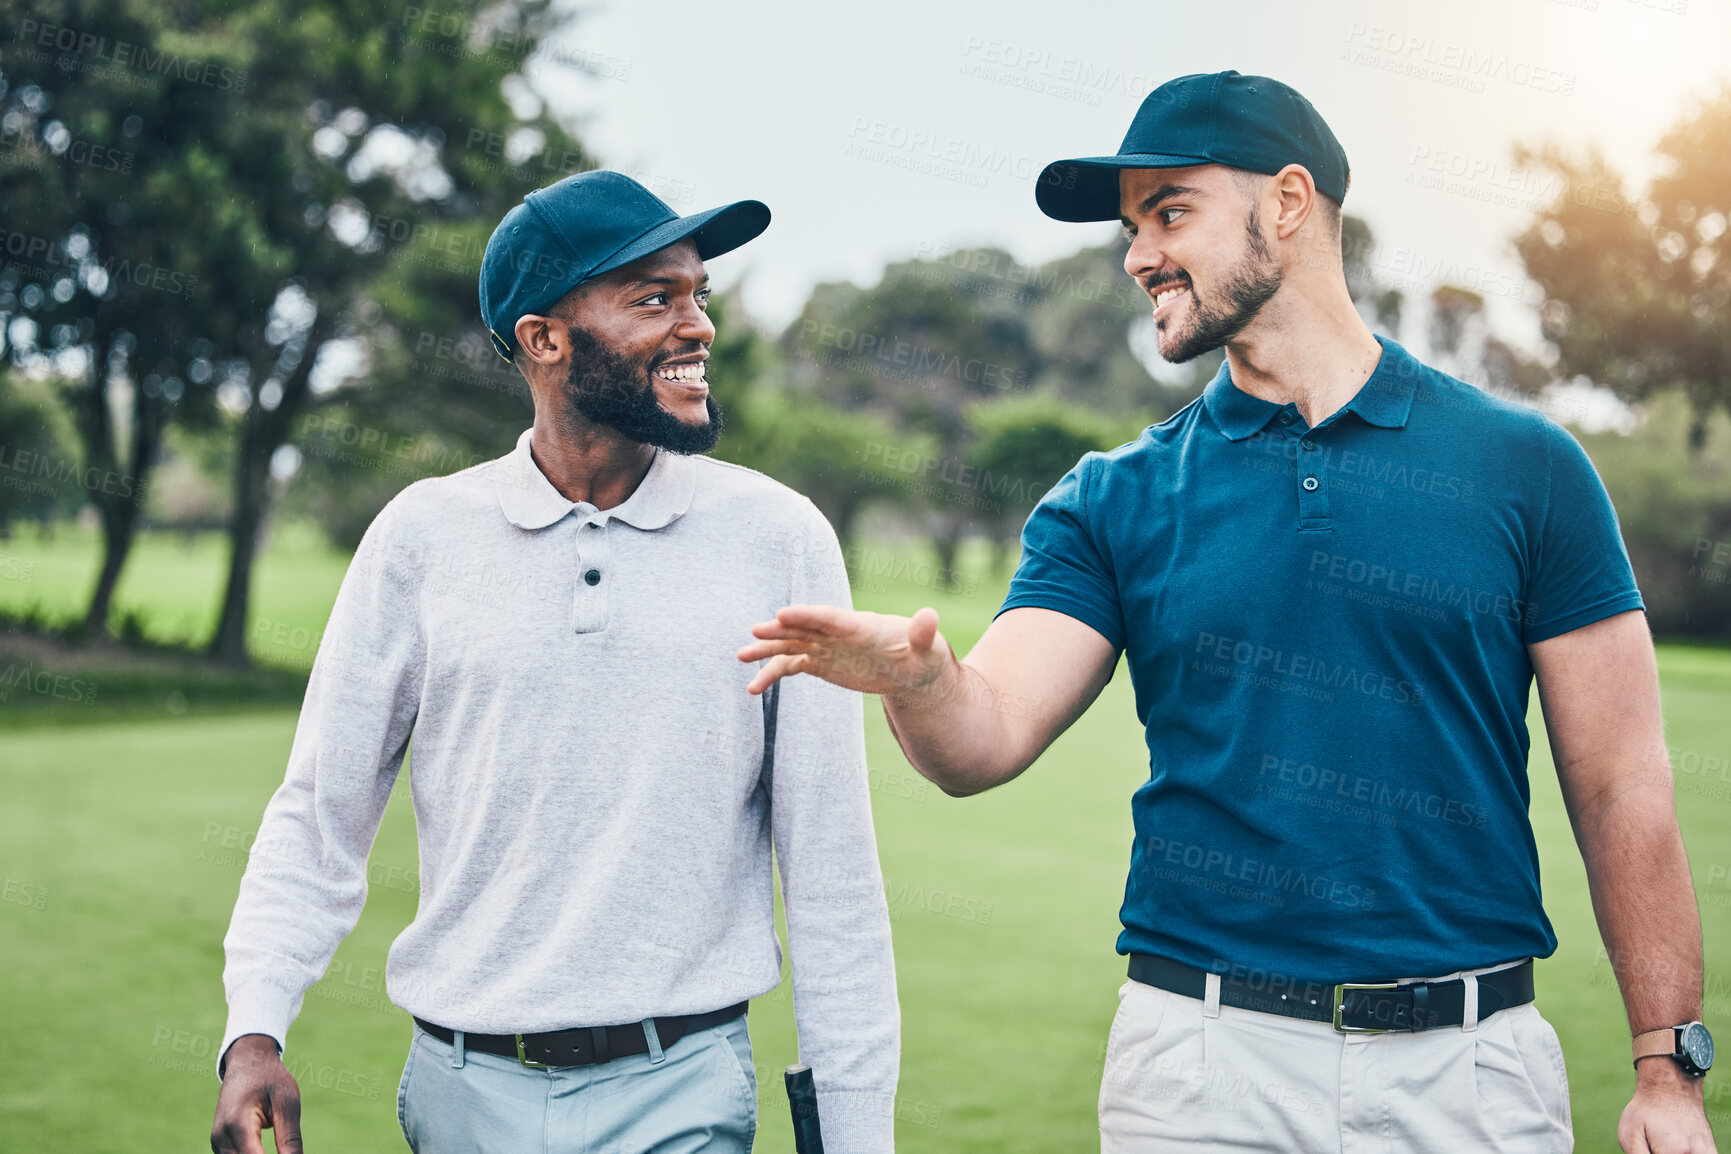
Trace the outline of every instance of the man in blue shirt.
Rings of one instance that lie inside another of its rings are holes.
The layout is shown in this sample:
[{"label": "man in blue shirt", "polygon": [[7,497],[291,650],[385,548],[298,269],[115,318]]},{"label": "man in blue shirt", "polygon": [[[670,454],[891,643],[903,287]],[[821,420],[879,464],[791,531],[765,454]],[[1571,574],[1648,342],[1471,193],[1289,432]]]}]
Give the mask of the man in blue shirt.
[{"label": "man in blue shirt", "polygon": [[1108,1046],[1099,1110],[1103,1150],[1568,1151],[1573,1143],[1561,1049],[1533,1004],[1531,961],[1558,944],[1543,910],[1528,806],[1526,705],[1535,675],[1561,782],[1636,1039],[1637,1087],[1618,1131],[1625,1151],[1655,1154],[1712,1151],[1699,1077],[1711,1060],[1701,1012],[1701,935],[1672,798],[1651,640],[1611,505],[1583,450],[1554,423],[1436,372],[1364,326],[1342,274],[1339,211],[1350,178],[1344,153],[1314,107],[1283,83],[1230,72],[1176,79],[1148,96],[1118,154],[1049,165],[1037,189],[1041,209],[1061,220],[1121,219],[1132,241],[1124,267],[1150,296],[1161,356],[1178,363],[1223,346],[1227,360],[1201,398],[1125,447],[1085,457],[1043,500],[1024,528],[1023,556],[1000,615],[965,661],[955,659],[929,607],[908,618],[796,605],[756,628],[742,660],[768,659],[751,688],[800,671],[882,696],[890,724],[911,762],[952,795],[973,794],[1016,777],[1094,700],[1126,653],[1150,755],[1150,776],[1131,802],[1136,832],[1117,948],[1132,959]]}]

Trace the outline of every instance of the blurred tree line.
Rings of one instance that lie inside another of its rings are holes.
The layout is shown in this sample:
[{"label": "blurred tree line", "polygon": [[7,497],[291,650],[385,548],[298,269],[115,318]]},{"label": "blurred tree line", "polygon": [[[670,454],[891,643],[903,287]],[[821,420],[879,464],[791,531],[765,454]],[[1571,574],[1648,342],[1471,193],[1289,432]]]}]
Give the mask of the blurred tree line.
[{"label": "blurred tree line", "polygon": [[[496,221],[529,190],[598,164],[537,96],[534,79],[551,67],[604,73],[617,62],[571,49],[547,0],[445,4],[438,13],[370,0],[310,0],[289,17],[260,0],[178,7],[109,0],[43,0],[0,30],[0,535],[19,519],[51,523],[94,509],[104,553],[83,628],[109,629],[114,587],[140,527],[221,528],[231,544],[225,595],[211,622],[211,654],[241,664],[253,559],[271,517],[309,518],[347,548],[402,486],[506,453],[532,413],[524,382],[486,343],[474,303],[480,256]],[[711,385],[729,424],[716,455],[761,469],[812,497],[846,541],[891,523],[930,542],[948,575],[965,536],[988,538],[1004,563],[1034,502],[1085,452],[1122,443],[1192,400],[1219,365],[1218,353],[1181,368],[1156,363],[1147,303],[1112,243],[1033,267],[996,248],[940,250],[888,266],[877,285],[820,284],[784,332],[764,332],[733,298],[716,297]],[[1694,111],[1660,143],[1675,169],[1637,199],[1597,159],[1535,149],[1526,159],[1566,173],[1569,188],[1517,241],[1530,273],[1544,288],[1549,359],[1532,359],[1482,333],[1483,300],[1445,285],[1429,301],[1430,345],[1441,365],[1485,387],[1539,401],[1559,382],[1596,381],[1651,414],[1633,436],[1584,437],[1611,486],[1660,631],[1731,636],[1731,597],[1712,545],[1731,539],[1725,434],[1711,415],[1727,398],[1726,180],[1731,174],[1731,97]],[[1370,227],[1350,215],[1342,230],[1348,285],[1368,320],[1393,334],[1407,302],[1377,277]],[[644,178],[681,212],[701,207]]]},{"label": "blurred tree line", "polygon": [[1615,503],[1655,631],[1665,634],[1731,638],[1731,421],[1731,192],[1731,82],[1687,110],[1656,144],[1660,171],[1643,193],[1630,192],[1623,179],[1595,150],[1573,155],[1553,144],[1522,151],[1520,161],[1560,177],[1561,193],[1515,240],[1529,275],[1543,287],[1540,326],[1556,357],[1549,370],[1560,382],[1591,382],[1642,408],[1648,419],[1628,436],[1600,435],[1583,437]]}]

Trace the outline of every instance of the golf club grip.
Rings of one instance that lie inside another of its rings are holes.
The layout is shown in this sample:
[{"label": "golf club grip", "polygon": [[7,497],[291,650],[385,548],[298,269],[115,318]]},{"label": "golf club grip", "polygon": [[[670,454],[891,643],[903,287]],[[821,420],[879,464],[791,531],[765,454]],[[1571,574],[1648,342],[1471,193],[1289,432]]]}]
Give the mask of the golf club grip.
[{"label": "golf club grip", "polygon": [[786,1068],[785,1076],[797,1154],[824,1154],[820,1127],[815,1086],[811,1069],[803,1064],[796,1064]]}]

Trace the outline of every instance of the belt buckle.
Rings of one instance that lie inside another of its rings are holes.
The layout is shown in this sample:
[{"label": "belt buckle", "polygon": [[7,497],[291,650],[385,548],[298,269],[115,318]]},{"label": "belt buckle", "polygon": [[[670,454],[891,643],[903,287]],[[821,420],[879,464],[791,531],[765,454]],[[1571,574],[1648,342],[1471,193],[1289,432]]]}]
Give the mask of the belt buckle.
[{"label": "belt buckle", "polygon": [[523,1066],[534,1068],[553,1068],[553,1064],[536,1061],[527,1057],[523,1034],[514,1034],[518,1059]]},{"label": "belt buckle", "polygon": [[1333,1028],[1339,1033],[1381,1033],[1394,1032],[1392,1028],[1367,1027],[1346,1025],[1343,1021],[1342,1016],[1345,1006],[1344,1002],[1346,992],[1350,990],[1387,990],[1400,988],[1400,983],[1396,982],[1386,983],[1341,983],[1334,986]]}]

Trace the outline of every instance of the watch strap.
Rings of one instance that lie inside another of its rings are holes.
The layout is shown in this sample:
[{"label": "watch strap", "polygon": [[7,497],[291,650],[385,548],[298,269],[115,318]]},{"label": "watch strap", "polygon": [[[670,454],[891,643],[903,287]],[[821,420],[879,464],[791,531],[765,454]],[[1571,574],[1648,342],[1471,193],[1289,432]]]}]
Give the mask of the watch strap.
[{"label": "watch strap", "polygon": [[1642,1032],[1634,1037],[1632,1045],[1634,1063],[1638,1064],[1643,1059],[1657,1056],[1674,1057],[1678,1052],[1678,1027],[1666,1027]]}]

